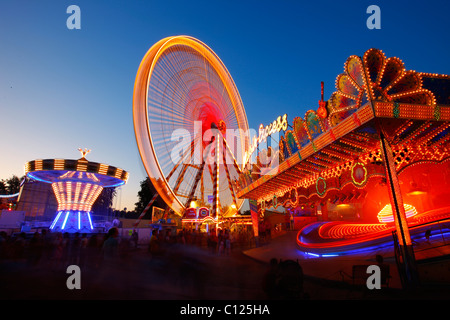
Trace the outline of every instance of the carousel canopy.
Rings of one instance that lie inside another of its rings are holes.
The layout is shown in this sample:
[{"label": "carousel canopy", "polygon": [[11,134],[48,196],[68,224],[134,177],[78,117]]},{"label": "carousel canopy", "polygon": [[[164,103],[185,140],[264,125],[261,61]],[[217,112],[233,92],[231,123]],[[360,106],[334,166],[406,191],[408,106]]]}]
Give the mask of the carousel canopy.
[{"label": "carousel canopy", "polygon": [[128,172],[122,169],[105,164],[88,161],[84,157],[77,160],[67,159],[52,159],[34,160],[26,163],[25,168],[26,175],[33,179],[49,183],[61,181],[73,181],[94,183],[102,186],[103,187],[113,187],[125,184],[128,178]]}]

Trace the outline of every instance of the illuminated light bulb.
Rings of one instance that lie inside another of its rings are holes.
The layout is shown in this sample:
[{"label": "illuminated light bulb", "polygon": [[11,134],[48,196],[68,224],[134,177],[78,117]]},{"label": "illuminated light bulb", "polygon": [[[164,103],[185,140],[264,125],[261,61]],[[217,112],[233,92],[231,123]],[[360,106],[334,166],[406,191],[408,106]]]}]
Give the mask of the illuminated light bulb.
[{"label": "illuminated light bulb", "polygon": [[103,175],[106,175],[107,174],[108,168],[109,166],[105,164],[100,164],[98,172]]},{"label": "illuminated light bulb", "polygon": [[122,169],[118,168],[117,169],[114,176],[117,178],[120,178],[122,173]]},{"label": "illuminated light bulb", "polygon": [[54,166],[55,170],[62,170],[64,169],[65,161],[66,160],[60,159],[55,159],[55,164]]}]

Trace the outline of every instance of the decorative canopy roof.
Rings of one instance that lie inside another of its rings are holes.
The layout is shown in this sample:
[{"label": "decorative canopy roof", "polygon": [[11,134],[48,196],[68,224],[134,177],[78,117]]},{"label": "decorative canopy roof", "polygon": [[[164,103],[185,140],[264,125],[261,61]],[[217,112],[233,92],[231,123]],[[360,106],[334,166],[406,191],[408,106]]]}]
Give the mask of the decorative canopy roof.
[{"label": "decorative canopy roof", "polygon": [[[406,70],[402,61],[396,57],[386,58],[383,52],[377,49],[370,49],[361,57],[353,55],[348,58],[344,65],[344,72],[336,77],[336,89],[327,101],[319,101],[318,111],[309,110],[303,119],[299,117],[294,118],[291,130],[287,130],[280,140],[278,152],[265,152],[259,154],[257,164],[253,166],[252,170],[241,176],[241,188],[238,193],[238,197],[254,199],[260,203],[270,201],[277,197],[295,204],[300,193],[307,199],[313,196],[324,197],[334,183],[336,188],[342,188],[345,174],[356,187],[363,187],[369,175],[384,175],[380,150],[380,131],[385,135],[392,147],[397,171],[400,172],[410,164],[424,159],[437,162],[442,161],[450,156],[449,140],[450,114],[450,76]],[[261,163],[270,163],[260,159],[267,156],[278,157],[279,165],[273,168],[265,168]],[[284,204],[280,200],[272,206]],[[337,182],[332,182],[335,177],[341,178]]]},{"label": "decorative canopy roof", "polygon": [[30,177],[37,180],[49,183],[60,181],[75,181],[88,182],[100,185],[104,187],[112,187],[125,184],[128,178],[129,173],[119,168],[101,163],[92,162],[85,159],[85,152],[82,158],[77,160],[65,159],[44,159],[34,160],[26,163],[25,168],[25,174]]}]

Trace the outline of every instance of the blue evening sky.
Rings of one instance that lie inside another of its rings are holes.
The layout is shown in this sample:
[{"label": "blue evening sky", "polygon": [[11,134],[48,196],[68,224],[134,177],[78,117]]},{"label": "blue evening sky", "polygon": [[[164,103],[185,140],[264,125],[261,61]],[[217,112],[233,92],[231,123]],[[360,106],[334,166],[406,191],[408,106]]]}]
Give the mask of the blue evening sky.
[{"label": "blue evening sky", "polygon": [[[408,69],[426,72],[450,74],[450,51],[449,30],[450,2],[442,0],[412,1],[305,1],[283,0],[277,1],[251,0],[131,1],[61,0],[47,1],[1,0],[0,8],[0,180],[15,174],[21,176],[25,162],[36,159],[57,158],[79,159],[78,147],[92,149],[87,159],[120,167],[130,172],[129,183],[123,186],[115,203],[116,208],[134,209],[140,182],[146,175],[135,141],[132,117],[132,94],[137,68],[146,51],[161,38],[176,35],[190,35],[206,43],[216,52],[231,73],[243,100],[250,127],[256,129],[260,123],[269,124],[279,115],[288,113],[290,123],[295,116],[303,116],[308,109],[316,109],[320,94],[320,82],[325,81],[325,100],[333,93],[336,76],[343,71],[344,62],[351,55],[361,55],[372,46],[383,50],[387,56],[396,56],[402,59]],[[66,27],[67,7],[73,4],[81,8],[81,30],[70,30]],[[381,8],[381,30],[370,30],[366,27],[367,7],[373,4]]]}]

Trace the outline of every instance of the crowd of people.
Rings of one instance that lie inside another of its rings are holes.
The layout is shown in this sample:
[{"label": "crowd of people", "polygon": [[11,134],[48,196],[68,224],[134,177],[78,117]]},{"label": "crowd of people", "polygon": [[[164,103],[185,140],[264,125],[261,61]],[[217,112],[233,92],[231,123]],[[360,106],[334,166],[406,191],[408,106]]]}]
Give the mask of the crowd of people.
[{"label": "crowd of people", "polygon": [[[46,229],[32,233],[14,233],[9,235],[5,232],[0,232],[0,265],[8,270],[19,270],[23,267],[46,274],[50,272],[64,275],[68,266],[77,264],[83,271],[84,280],[88,276],[90,280],[86,282],[93,286],[103,284],[113,279],[117,282],[108,284],[117,289],[127,278],[122,271],[136,270],[137,266],[144,266],[156,275],[168,275],[172,278],[176,289],[192,289],[199,290],[207,286],[203,279],[203,275],[216,260],[210,260],[211,255],[221,259],[231,254],[233,250],[248,248],[255,245],[252,229],[241,229],[233,232],[227,229],[212,230],[208,233],[200,232],[193,227],[180,230],[170,229],[152,230],[150,239],[146,238],[140,239],[137,230],[125,234],[116,227],[111,227],[107,233],[70,233],[52,232]],[[264,278],[262,288],[269,299],[296,297],[301,289],[301,278],[294,267],[281,262],[270,265],[270,270]],[[234,260],[226,258],[221,262]],[[294,270],[288,274],[288,267]]]},{"label": "crowd of people", "polygon": [[9,235],[5,232],[0,232],[0,261],[24,262],[29,267],[44,266],[52,270],[65,268],[69,265],[73,264],[81,266],[97,266],[104,261],[126,252],[129,247],[129,240],[119,241],[117,228],[111,228],[107,234],[66,233],[57,232],[53,233],[46,229],[42,229],[40,232],[28,233],[22,232]]},{"label": "crowd of people", "polygon": [[214,229],[209,232],[198,232],[195,228],[189,229],[184,228],[176,233],[169,229],[165,230],[152,230],[152,234],[149,242],[148,249],[149,253],[157,253],[162,251],[166,247],[174,244],[191,245],[207,248],[212,253],[228,255],[231,253],[232,248],[241,247],[239,248],[251,246],[254,242],[254,238],[251,231],[243,230],[232,232],[228,229],[219,229],[217,233]]},{"label": "crowd of people", "polygon": [[227,255],[231,253],[232,248],[251,246],[254,241],[252,231],[244,230],[232,232],[228,229],[220,229],[216,234],[215,229],[208,233],[198,231],[194,228],[190,229],[183,229],[176,232],[172,229],[152,230],[152,234],[149,242],[139,241],[139,234],[134,230],[130,236],[120,236],[118,228],[113,227],[106,234],[86,233],[51,232],[45,228],[39,232],[29,233],[21,232],[8,235],[5,231],[0,232],[0,260],[6,260],[27,262],[28,266],[35,266],[44,263],[51,267],[56,268],[72,264],[83,265],[88,263],[97,265],[103,261],[127,255],[134,249],[141,249],[147,247],[149,253],[157,254],[174,244],[189,245],[206,248],[212,253]]}]

